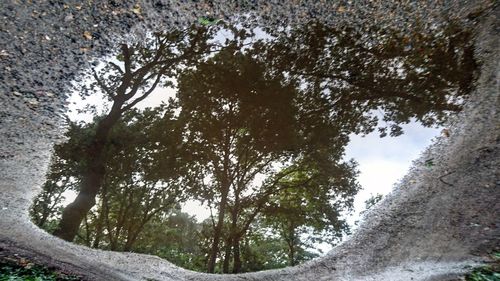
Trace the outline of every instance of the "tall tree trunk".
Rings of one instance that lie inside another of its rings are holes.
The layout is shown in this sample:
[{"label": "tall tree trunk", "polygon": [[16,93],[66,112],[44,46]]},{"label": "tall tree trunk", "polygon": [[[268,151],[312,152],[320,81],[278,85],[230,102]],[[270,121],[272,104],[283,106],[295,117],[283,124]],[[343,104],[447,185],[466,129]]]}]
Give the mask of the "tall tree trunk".
[{"label": "tall tree trunk", "polygon": [[292,224],[288,226],[288,237],[287,242],[289,249],[288,255],[289,263],[290,266],[295,266],[296,264],[296,259],[295,255],[296,249],[295,244],[296,246],[296,240],[295,227],[293,223]]},{"label": "tall tree trunk", "polygon": [[94,240],[91,247],[94,248],[99,248],[100,243],[102,235],[102,216],[101,214],[98,220],[96,225],[95,236]]},{"label": "tall tree trunk", "polygon": [[233,237],[233,257],[234,261],[233,266],[233,273],[237,273],[241,272],[242,263],[241,261],[240,244],[241,236],[239,235],[235,235],[237,236]]},{"label": "tall tree trunk", "polygon": [[137,239],[144,229],[144,227],[149,221],[153,216],[151,215],[152,216],[148,216],[148,218],[142,221],[138,227],[134,230],[135,229],[129,229],[126,242],[123,249],[125,251],[131,251],[133,246],[137,240]]},{"label": "tall tree trunk", "polygon": [[229,192],[231,184],[230,173],[230,137],[227,133],[223,145],[224,148],[223,165],[222,173],[220,174],[221,200],[219,204],[218,213],[218,220],[216,225],[214,229],[214,235],[212,244],[211,249],[209,253],[209,258],[207,266],[207,273],[214,273],[215,269],[216,261],[219,250],[219,246],[222,235],[222,232],[224,224],[224,219],[228,200]]},{"label": "tall tree trunk", "polygon": [[235,195],[234,202],[234,206],[231,211],[231,224],[230,235],[232,243],[233,255],[233,273],[237,273],[241,271],[241,261],[240,256],[239,241],[242,235],[238,231],[237,226],[238,228],[238,214],[240,213],[240,209],[239,190],[235,189],[234,191]]},{"label": "tall tree trunk", "polygon": [[295,264],[295,249],[293,241],[292,243],[289,243],[289,254],[288,256],[289,260],[289,264],[290,266],[294,266]]},{"label": "tall tree trunk", "polygon": [[42,213],[42,215],[39,221],[34,223],[38,226],[38,227],[43,228],[50,214],[51,213],[49,209],[44,209]]},{"label": "tall tree trunk", "polygon": [[105,173],[105,148],[111,129],[121,116],[121,104],[114,103],[110,113],[98,123],[94,139],[87,149],[88,157],[87,155],[88,166],[86,170],[83,174],[79,193],[73,202],[68,205],[64,210],[62,214],[62,218],[57,228],[54,232],[54,235],[67,241],[73,241],[78,231],[80,225],[83,219],[88,212],[96,203],[96,197],[99,191],[103,181]]},{"label": "tall tree trunk", "polygon": [[127,236],[126,242],[125,243],[123,247],[123,251],[128,252],[132,250],[132,247],[136,240],[136,235],[129,232]]},{"label": "tall tree trunk", "polygon": [[223,273],[229,273],[229,269],[231,256],[232,244],[232,236],[233,235],[229,234],[226,240],[225,251],[225,253],[223,265]]},{"label": "tall tree trunk", "polygon": [[229,187],[227,184],[223,189],[221,196],[221,200],[218,211],[218,220],[214,230],[214,235],[208,261],[207,270],[208,273],[214,273],[217,256],[219,250],[219,246],[222,234],[222,230],[224,222],[225,211],[227,203]]},{"label": "tall tree trunk", "polygon": [[90,247],[91,244],[90,239],[90,230],[88,222],[88,218],[86,214],[84,218],[85,232],[85,237],[78,236],[84,240],[86,246],[89,247]]},{"label": "tall tree trunk", "polygon": [[103,224],[104,216],[108,216],[109,210],[108,211],[105,207],[106,205],[105,201],[108,200],[107,197],[107,192],[106,188],[102,190],[101,195],[101,206],[98,215],[98,217],[96,225],[96,229],[95,238],[92,245],[92,248],[99,248],[100,242],[103,235]]}]

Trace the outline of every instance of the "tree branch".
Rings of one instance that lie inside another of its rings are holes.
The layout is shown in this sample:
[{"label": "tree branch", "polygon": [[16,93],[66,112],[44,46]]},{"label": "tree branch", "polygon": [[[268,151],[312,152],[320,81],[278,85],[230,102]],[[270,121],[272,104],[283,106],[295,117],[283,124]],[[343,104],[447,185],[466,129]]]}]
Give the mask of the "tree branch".
[{"label": "tree branch", "polygon": [[123,75],[125,72],[121,69],[120,65],[119,67],[116,63],[110,61],[110,62],[107,63],[112,66],[115,69],[121,74]]},{"label": "tree branch", "polygon": [[100,79],[95,69],[92,69],[94,79],[95,79],[98,85],[99,85],[106,95],[107,95],[113,100],[115,99],[115,95],[111,89],[105,84],[103,80]]},{"label": "tree branch", "polygon": [[149,96],[155,89],[161,80],[161,78],[166,70],[166,67],[164,67],[157,75],[157,76],[153,84],[150,88],[149,90],[148,90],[142,95],[133,101],[122,108],[122,112],[126,111],[133,107],[134,106],[139,102],[143,100]]}]

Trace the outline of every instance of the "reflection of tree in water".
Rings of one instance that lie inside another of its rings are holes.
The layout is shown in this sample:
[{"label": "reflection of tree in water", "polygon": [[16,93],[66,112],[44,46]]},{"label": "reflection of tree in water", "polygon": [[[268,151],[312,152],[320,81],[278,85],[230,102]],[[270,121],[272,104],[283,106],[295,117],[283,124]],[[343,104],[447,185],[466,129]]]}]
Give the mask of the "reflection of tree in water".
[{"label": "reflection of tree in water", "polygon": [[[384,111],[384,120],[388,123],[392,136],[401,133],[398,124],[407,123],[412,117],[426,125],[431,125],[442,121],[448,112],[460,110],[460,100],[468,94],[475,74],[476,65],[473,56],[473,46],[470,40],[470,33],[450,24],[443,29],[430,34],[416,29],[410,34],[400,34],[396,31],[386,30],[374,27],[365,34],[355,33],[351,28],[337,29],[315,23],[290,32],[289,36],[281,37],[279,41],[266,50],[263,59],[268,62],[270,71],[285,71],[294,77],[301,79],[310,87],[312,94],[320,96],[324,101],[323,107],[342,120],[358,119],[351,123],[365,131],[372,129],[369,118],[360,117],[366,112],[376,109]],[[380,128],[381,133],[385,134],[385,128]]]},{"label": "reflection of tree in water", "polygon": [[[324,200],[343,195],[347,198],[357,192],[357,186],[351,182],[340,180],[350,178],[352,166],[339,164],[342,155],[338,129],[323,116],[303,116],[299,96],[305,94],[298,91],[295,82],[284,83],[284,76],[280,73],[271,76],[266,73],[266,66],[247,53],[228,47],[206,62],[198,65],[196,71],[184,73],[179,77],[178,105],[181,109],[179,120],[184,126],[185,147],[197,156],[192,162],[200,169],[194,173],[205,175],[211,179],[207,185],[200,181],[199,199],[207,201],[209,206],[215,209],[218,215],[214,220],[213,242],[209,255],[208,271],[214,271],[220,244],[224,237],[224,250],[223,272],[229,272],[229,264],[233,264],[233,272],[241,271],[240,243],[250,227],[269,205],[270,198],[285,190],[326,189]],[[259,175],[264,178],[262,183],[255,183]],[[227,227],[230,233],[222,234]],[[334,230],[341,231],[343,227]]]},{"label": "reflection of tree in water", "polygon": [[64,209],[60,223],[53,234],[65,240],[72,241],[77,234],[80,223],[88,212],[96,203],[95,199],[102,186],[106,172],[105,164],[106,160],[105,146],[109,139],[110,132],[125,112],[129,111],[138,103],[148,97],[161,82],[167,83],[163,79],[174,76],[179,68],[186,67],[195,62],[203,55],[210,51],[211,46],[207,45],[207,41],[211,34],[205,29],[197,28],[165,33],[154,34],[152,39],[142,43],[133,45],[122,44],[116,59],[122,62],[121,66],[114,62],[108,62],[105,67],[98,73],[94,68],[90,75],[93,79],[90,85],[82,85],[80,92],[82,96],[86,96],[96,91],[102,92],[106,98],[112,102],[110,111],[101,119],[97,121],[95,130],[90,140],[82,149],[87,155],[82,173],[78,197]]},{"label": "reflection of tree in water", "polygon": [[[363,35],[348,29],[335,29],[316,23],[291,30],[273,40],[256,40],[250,32],[231,27],[232,33],[223,45],[210,42],[218,27],[157,35],[164,40],[132,47],[124,45],[118,58],[123,65],[111,63],[99,73],[94,73],[94,88],[106,93],[113,104],[111,111],[88,125],[74,125],[68,134],[70,141],[58,147],[44,192],[35,203],[33,211],[34,220],[38,225],[55,227],[62,201],[57,197],[68,188],[79,192],[77,199],[65,209],[56,233],[70,241],[74,238],[60,233],[78,234],[77,242],[105,249],[146,252],[160,255],[193,269],[211,272],[239,272],[291,265],[314,256],[306,251],[315,242],[336,242],[348,228],[340,213],[351,208],[357,190],[355,163],[341,161],[350,133],[367,133],[377,128],[382,136],[402,134],[400,125],[414,119],[427,126],[441,123],[451,113],[459,110],[462,101],[469,93],[476,69],[469,33],[451,25],[434,33],[399,34],[393,31],[374,28]],[[178,97],[158,109],[141,112],[130,108],[147,96],[166,76],[178,80]],[[189,198],[200,200],[212,210],[212,217],[201,225],[174,210],[175,204]],[[172,211],[181,221],[178,225],[190,226],[186,233],[175,232]],[[274,250],[267,255],[257,251],[259,242]],[[384,123],[378,122],[375,112],[381,112]],[[82,145],[86,154],[76,153]],[[96,196],[98,204],[92,209]]]}]

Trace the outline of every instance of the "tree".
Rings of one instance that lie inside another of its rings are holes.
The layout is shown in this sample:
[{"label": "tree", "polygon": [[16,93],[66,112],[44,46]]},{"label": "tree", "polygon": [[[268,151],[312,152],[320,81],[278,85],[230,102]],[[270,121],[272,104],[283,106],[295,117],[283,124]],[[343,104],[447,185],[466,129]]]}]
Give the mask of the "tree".
[{"label": "tree", "polygon": [[134,45],[122,44],[120,53],[116,58],[122,62],[122,66],[112,61],[108,62],[104,68],[98,72],[93,69],[92,73],[93,83],[88,87],[82,86],[82,94],[86,95],[97,90],[101,91],[112,102],[110,111],[101,119],[97,122],[95,131],[90,142],[82,148],[82,153],[86,155],[85,168],[82,172],[81,182],[78,195],[75,200],[64,209],[60,223],[53,234],[65,240],[72,241],[77,233],[80,224],[88,212],[96,203],[95,199],[101,188],[106,171],[105,160],[105,147],[109,140],[109,136],[113,127],[124,114],[138,103],[148,97],[160,83],[164,82],[163,78],[175,76],[176,71],[184,65],[192,64],[209,51],[211,46],[206,43],[210,33],[205,28],[194,28],[181,31],[178,30],[166,33],[155,33],[152,39]]},{"label": "tree", "polygon": [[[95,210],[88,213],[84,220],[84,226],[79,236],[84,243],[95,248],[99,247],[108,249],[129,251],[142,232],[147,223],[157,216],[168,212],[178,203],[182,201],[179,179],[171,172],[176,170],[176,166],[171,166],[170,169],[160,174],[154,165],[158,146],[156,141],[156,129],[154,125],[161,115],[165,118],[173,113],[160,107],[154,110],[147,110],[140,112],[132,110],[124,114],[122,118],[114,127],[109,136],[109,143],[106,147],[106,153],[114,157],[106,157],[105,165],[108,167],[98,199],[99,205]],[[173,130],[170,130],[170,142],[181,141]],[[171,156],[176,154],[176,150],[170,150]]]},{"label": "tree", "polygon": [[[292,174],[280,183],[285,185],[294,186],[294,188],[282,188],[280,192],[269,198],[269,202],[263,214],[265,223],[279,233],[279,237],[287,244],[288,265],[293,266],[298,264],[305,256],[300,256],[299,253],[305,253],[305,248],[311,248],[316,243],[328,242],[331,246],[341,240],[343,234],[349,231],[348,225],[341,217],[342,212],[351,210],[353,205],[353,195],[357,193],[360,187],[356,182],[356,163],[352,161],[340,165],[327,172],[328,176],[319,175],[327,171],[321,171],[314,167],[302,170],[308,173],[318,173],[313,177],[302,172]],[[307,182],[303,177],[315,179]],[[306,236],[308,241],[303,241]]]},{"label": "tree", "polygon": [[[214,234],[208,267],[208,272],[213,272],[222,234],[231,188],[236,192],[233,196],[238,197],[245,185],[258,173],[269,168],[270,163],[282,157],[281,155],[272,155],[272,151],[277,149],[279,138],[285,138],[287,123],[284,119],[291,121],[291,115],[278,109],[280,104],[285,104],[291,98],[278,90],[281,86],[278,81],[258,81],[262,72],[249,58],[239,53],[240,46],[234,45],[222,51],[206,62],[200,65],[195,72],[182,74],[179,80],[179,105],[182,109],[179,119],[185,123],[185,137],[188,149],[197,153],[198,166],[204,168],[201,174],[212,179],[201,192],[201,198],[209,202],[211,206],[217,204],[218,217],[214,225]],[[258,101],[263,92],[268,93],[268,100],[264,102]],[[269,122],[273,119],[278,122],[284,120],[278,124]],[[253,87],[249,85],[256,82],[262,82]],[[237,187],[237,180],[242,186]]]},{"label": "tree", "polygon": [[201,247],[201,225],[197,223],[196,219],[188,214],[184,213],[177,209],[172,209],[171,212],[156,217],[149,223],[148,223],[132,249],[135,252],[151,254],[164,258],[177,265],[190,270],[205,271],[205,263],[204,254]]},{"label": "tree", "polygon": [[[224,272],[229,272],[229,257],[232,251],[233,272],[238,272],[241,267],[239,243],[258,214],[262,211],[270,196],[279,191],[281,180],[291,174],[310,167],[292,162],[300,156],[301,161],[309,161],[317,163],[319,167],[329,169],[339,160],[342,154],[341,150],[348,138],[338,132],[339,127],[331,123],[327,116],[319,114],[310,114],[314,109],[313,101],[306,95],[300,96],[297,81],[283,82],[287,79],[281,74],[268,75],[266,65],[254,59],[252,53],[258,50],[245,51],[236,39],[235,42],[206,61],[199,64],[195,70],[183,72],[179,78],[178,105],[181,109],[179,120],[184,126],[185,150],[193,151],[193,160],[200,169],[193,175],[199,179],[198,198],[217,210],[217,218],[213,221],[214,234],[207,267],[209,272],[214,272],[216,262],[225,226],[225,217],[229,216],[229,233],[226,237]],[[253,184],[258,176],[267,179],[261,184]],[[285,165],[278,169],[276,165]],[[303,178],[305,182],[312,178]]]},{"label": "tree", "polygon": [[[179,159],[177,146],[182,142],[181,134],[177,131],[172,109],[164,105],[156,108],[140,111],[132,109],[125,113],[112,129],[105,148],[107,168],[102,187],[96,198],[98,204],[86,215],[75,239],[76,243],[107,250],[145,252],[158,255],[181,265],[200,270],[195,264],[203,264],[203,260],[199,260],[198,235],[198,226],[195,220],[178,210],[178,205],[186,198],[179,193],[185,190],[181,179],[183,163],[171,159]],[[62,209],[62,199],[64,191],[70,189],[78,191],[81,172],[84,168],[86,158],[76,151],[92,138],[93,132],[102,116],[96,116],[93,123],[70,123],[70,129],[66,134],[68,141],[55,147],[55,152],[48,179],[32,210],[32,218],[38,225],[43,226],[43,220],[49,218],[54,222],[61,218],[57,210]],[[163,159],[162,165],[158,166],[159,159]]]},{"label": "tree", "polygon": [[241,272],[249,272],[272,269],[287,267],[288,263],[286,249],[287,247],[279,236],[273,235],[270,234],[268,227],[259,220],[256,220],[253,224],[243,239],[241,244],[242,266]]},{"label": "tree", "polygon": [[453,23],[436,30],[421,30],[418,26],[409,34],[402,34],[398,31],[378,26],[372,26],[361,32],[348,27],[340,28],[329,26],[316,22],[290,30],[267,44],[264,52],[254,53],[266,64],[270,72],[284,72],[292,78],[298,78],[323,96],[324,101],[317,110],[327,111],[340,122],[356,124],[357,128],[354,132],[369,132],[376,128],[378,119],[369,111],[382,110],[385,125],[378,128],[382,136],[387,135],[387,127],[391,136],[402,134],[400,124],[407,123],[413,118],[426,126],[441,123],[449,114],[460,110],[461,101],[468,95],[476,75],[477,66],[473,56],[474,47],[471,38],[471,32]]},{"label": "tree", "polygon": [[[383,110],[386,126],[379,127],[380,134],[385,136],[387,127],[391,129],[390,135],[402,134],[399,124],[408,122],[412,117],[426,125],[442,122],[448,112],[460,110],[460,98],[469,92],[462,80],[472,80],[471,71],[474,67],[466,32],[443,37],[438,34],[414,37],[413,41],[387,30],[374,29],[372,40],[361,40],[363,35],[350,30],[341,30],[318,24],[312,24],[289,32],[270,41],[260,40],[244,49],[237,40],[228,48],[200,65],[196,70],[183,72],[179,80],[179,105],[182,109],[180,119],[186,123],[185,136],[189,149],[198,153],[198,166],[207,168],[200,172],[202,181],[210,177],[212,182],[205,185],[199,197],[217,209],[217,219],[213,221],[214,237],[207,270],[213,273],[224,231],[225,217],[229,216],[229,233],[226,237],[223,271],[227,273],[232,253],[234,273],[240,269],[239,241],[273,194],[280,190],[280,180],[298,171],[308,174],[299,163],[303,161],[313,163],[321,168],[338,166],[350,133],[369,133],[377,127],[378,121],[372,110]],[[270,179],[261,185],[252,185],[257,175]]]},{"label": "tree", "polygon": [[65,135],[67,141],[54,146],[54,151],[51,157],[50,166],[45,183],[42,188],[43,191],[35,198],[30,214],[34,223],[45,230],[52,232],[56,227],[63,209],[66,194],[65,193],[69,191],[78,191],[78,187],[81,181],[81,173],[83,169],[83,156],[79,151],[89,140],[93,134],[92,126],[80,123],[69,122],[69,127]]},{"label": "tree", "polygon": [[[352,133],[368,133],[378,128],[381,135],[402,133],[399,125],[414,119],[425,125],[440,123],[451,112],[460,110],[461,99],[467,95],[474,76],[475,64],[467,33],[450,26],[442,32],[408,36],[374,27],[369,36],[346,28],[340,29],[314,24],[288,30],[272,39],[255,40],[251,29],[225,26],[232,32],[221,50],[215,50],[210,40],[215,30],[187,30],[155,35],[151,41],[133,46],[123,45],[117,59],[91,75],[95,83],[81,91],[101,90],[111,102],[111,110],[91,124],[77,124],[69,142],[61,146],[43,195],[35,206],[34,217],[42,226],[56,214],[62,193],[69,188],[79,191],[77,199],[65,209],[56,234],[68,240],[77,235],[77,242],[100,248],[154,253],[195,269],[206,268],[208,272],[240,272],[295,264],[315,256],[310,250],[316,242],[335,243],[349,229],[339,214],[352,207],[352,199],[357,190],[355,163],[343,160],[344,149]],[[178,81],[178,96],[166,105],[144,112],[133,111],[133,107],[172,77]],[[201,224],[173,209],[186,195],[206,203],[212,213],[211,218]],[[268,254],[259,253],[263,244],[273,250]],[[373,111],[381,110],[383,125]],[[172,228],[178,225],[187,236]]]}]

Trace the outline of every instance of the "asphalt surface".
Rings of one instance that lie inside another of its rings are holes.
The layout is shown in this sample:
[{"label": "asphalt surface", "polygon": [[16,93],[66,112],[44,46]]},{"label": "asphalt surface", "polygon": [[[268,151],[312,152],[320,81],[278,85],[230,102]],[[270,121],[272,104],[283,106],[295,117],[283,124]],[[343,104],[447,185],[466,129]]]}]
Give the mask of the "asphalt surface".
[{"label": "asphalt surface", "polygon": [[[467,271],[469,266],[487,261],[487,252],[499,251],[500,183],[499,63],[499,20],[500,10],[494,1],[384,1],[382,5],[371,1],[354,1],[350,4],[330,1],[267,1],[258,5],[253,1],[219,1],[215,4],[186,1],[39,1],[15,1],[5,0],[0,2],[0,246],[29,255],[43,263],[64,267],[91,280],[213,280],[450,280]],[[397,189],[367,215],[366,221],[355,234],[324,257],[293,268],[247,274],[222,276],[196,273],[184,270],[156,257],[130,253],[116,253],[90,249],[65,242],[40,230],[29,221],[28,210],[42,183],[53,144],[61,140],[66,99],[70,83],[79,77],[79,72],[110,52],[117,43],[142,39],[147,30],[162,30],[186,25],[207,14],[231,21],[237,14],[254,13],[257,24],[272,27],[275,23],[301,24],[312,18],[336,25],[349,25],[362,29],[366,23],[408,29],[417,21],[424,21],[431,26],[455,18],[475,29],[476,56],[481,64],[481,73],[473,94],[462,112],[449,121],[450,137],[443,137],[425,151]],[[431,157],[436,164],[431,169],[422,164]]]}]

